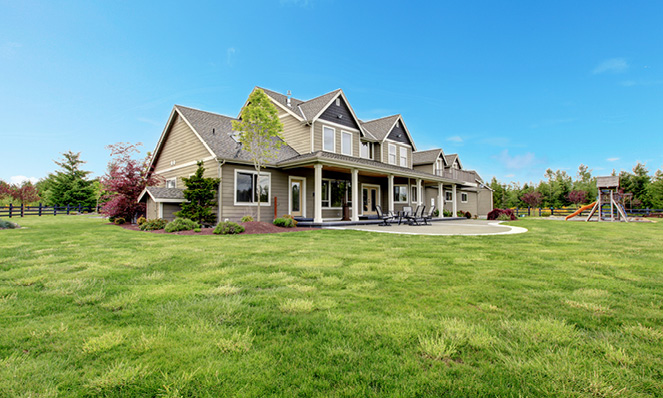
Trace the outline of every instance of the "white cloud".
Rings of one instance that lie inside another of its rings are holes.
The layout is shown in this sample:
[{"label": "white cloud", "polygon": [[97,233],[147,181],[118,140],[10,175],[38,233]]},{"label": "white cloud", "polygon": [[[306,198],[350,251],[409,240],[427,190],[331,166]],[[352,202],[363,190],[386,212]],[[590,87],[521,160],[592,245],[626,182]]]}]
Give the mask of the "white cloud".
[{"label": "white cloud", "polygon": [[25,181],[29,181],[34,184],[39,181],[39,179],[35,177],[28,177],[21,175],[17,175],[19,176],[11,176],[9,182],[12,184],[20,185]]},{"label": "white cloud", "polygon": [[610,162],[614,162],[620,160],[620,158],[618,157],[610,157],[612,158],[607,158],[606,161]]},{"label": "white cloud", "polygon": [[506,175],[505,176],[505,177],[510,178],[516,177],[515,176],[515,174],[508,174]]},{"label": "white cloud", "polygon": [[227,63],[229,66],[233,66],[236,52],[236,49],[233,47],[229,47],[227,50]]},{"label": "white cloud", "polygon": [[464,142],[463,141],[462,137],[458,136],[451,136],[453,137],[448,137],[447,140],[448,141],[460,143]]},{"label": "white cloud", "polygon": [[495,158],[504,165],[507,169],[512,170],[518,170],[526,168],[531,166],[536,163],[536,159],[534,153],[529,152],[521,155],[517,155],[513,156],[509,155],[507,148],[501,152],[499,156]]},{"label": "white cloud", "polygon": [[597,66],[593,69],[592,74],[612,73],[622,73],[628,70],[629,66],[627,62],[624,58],[611,58],[613,59],[608,59],[602,62]]}]

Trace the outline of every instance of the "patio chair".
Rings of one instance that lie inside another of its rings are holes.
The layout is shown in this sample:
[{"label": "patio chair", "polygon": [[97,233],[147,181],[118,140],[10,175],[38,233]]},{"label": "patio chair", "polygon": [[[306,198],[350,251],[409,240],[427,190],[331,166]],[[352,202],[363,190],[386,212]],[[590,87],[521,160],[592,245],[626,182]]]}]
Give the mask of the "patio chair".
[{"label": "patio chair", "polygon": [[432,206],[432,207],[427,215],[425,214],[423,214],[421,220],[423,221],[424,225],[432,225],[430,222],[434,216],[436,206]]},{"label": "patio chair", "polygon": [[398,219],[398,225],[402,225],[401,224],[405,219],[407,222],[408,217],[412,217],[412,207],[408,206],[406,206],[399,212]]},{"label": "patio chair", "polygon": [[425,208],[425,206],[419,205],[418,205],[415,211],[410,216],[406,217],[408,224],[413,225],[419,225],[419,220],[421,220],[422,215]]},{"label": "patio chair", "polygon": [[385,226],[391,226],[391,222],[394,220],[395,216],[388,214],[383,213],[383,212],[380,205],[375,206],[378,218],[383,221],[378,225]]}]

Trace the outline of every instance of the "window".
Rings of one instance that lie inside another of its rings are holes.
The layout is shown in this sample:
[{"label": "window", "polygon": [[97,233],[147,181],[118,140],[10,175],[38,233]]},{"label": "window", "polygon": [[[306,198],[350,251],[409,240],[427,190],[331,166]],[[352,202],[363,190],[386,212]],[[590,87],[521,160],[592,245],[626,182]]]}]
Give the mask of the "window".
[{"label": "window", "polygon": [[388,148],[389,152],[388,160],[389,164],[396,164],[396,146],[392,144],[389,144]]},{"label": "window", "polygon": [[166,179],[166,188],[176,188],[176,178]]},{"label": "window", "polygon": [[400,150],[400,166],[403,167],[408,167],[407,156],[407,148],[401,147]]},{"label": "window", "polygon": [[468,201],[468,194],[463,192],[461,194],[461,202],[463,203],[467,203]]},{"label": "window", "polygon": [[351,198],[351,181],[335,180],[322,180],[322,208],[341,208],[343,204],[344,195],[349,207],[352,203]]},{"label": "window", "polygon": [[445,191],[445,201],[451,202],[453,200],[453,196],[451,191]]},{"label": "window", "polygon": [[331,152],[335,152],[335,131],[334,129],[329,127],[323,126],[323,150],[326,151]]},{"label": "window", "polygon": [[363,141],[365,142],[361,142],[360,152],[360,156],[363,158],[368,159],[373,159],[373,147],[372,143]]},{"label": "window", "polygon": [[242,171],[236,170],[235,177],[235,204],[253,204],[258,202],[259,197],[261,204],[270,204],[270,195],[271,177],[269,173],[262,172],[259,178],[257,172],[249,171]]},{"label": "window", "polygon": [[438,158],[436,161],[436,165],[435,174],[439,176],[443,175],[443,163],[442,159]]},{"label": "window", "polygon": [[417,203],[417,187],[416,185],[412,185],[411,188],[411,199],[413,203]]},{"label": "window", "polygon": [[341,153],[345,155],[352,156],[352,134],[344,131],[342,131],[341,134]]},{"label": "window", "polygon": [[407,203],[408,201],[408,186],[406,185],[394,185],[394,203]]}]

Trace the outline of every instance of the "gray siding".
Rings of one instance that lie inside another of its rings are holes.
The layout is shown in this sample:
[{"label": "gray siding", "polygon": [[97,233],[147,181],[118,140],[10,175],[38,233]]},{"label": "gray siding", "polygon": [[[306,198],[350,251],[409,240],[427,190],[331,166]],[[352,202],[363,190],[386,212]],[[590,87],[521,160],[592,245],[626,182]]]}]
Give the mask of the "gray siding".
[{"label": "gray siding", "polygon": [[281,115],[283,115],[280,119],[284,127],[282,134],[282,136],[285,142],[300,154],[308,153],[311,152],[311,133],[310,126],[301,123],[294,117],[285,111],[281,111]]},{"label": "gray siding", "polygon": [[181,210],[181,208],[179,204],[171,203],[163,203],[163,218],[169,221],[173,221],[176,217],[174,213]]},{"label": "gray siding", "polygon": [[403,129],[403,125],[399,120],[399,126],[394,125],[394,126],[390,132],[387,136],[387,140],[388,139],[406,144],[411,145],[413,144],[409,139],[407,134],[404,128]]},{"label": "gray siding", "polygon": [[359,158],[360,156],[359,148],[360,144],[360,132],[356,131],[344,130],[340,127],[327,124],[323,121],[314,122],[314,151],[321,151],[323,147],[323,137],[322,133],[324,125],[335,130],[335,148],[334,153],[342,154],[341,139],[341,131],[345,131],[352,134],[352,156]]},{"label": "gray siding", "polygon": [[[201,160],[213,155],[206,149],[201,141],[181,117],[177,114],[170,128],[166,133],[161,149],[155,163],[155,172],[160,173],[161,170],[168,169],[188,162]],[[170,162],[175,162],[174,166]]]},{"label": "gray siding", "polygon": [[339,97],[340,105],[336,105],[336,100],[334,100],[328,108],[324,110],[319,119],[321,119],[333,122],[344,126],[349,127],[360,130],[359,126],[356,123],[348,106],[343,99],[344,98]]},{"label": "gray siding", "polygon": [[396,165],[400,167],[400,148],[406,148],[407,152],[407,167],[411,169],[412,155],[412,148],[410,147],[401,145],[397,143],[385,141],[383,142],[381,154],[382,154],[382,163],[389,164],[389,145],[391,144],[396,146]]}]

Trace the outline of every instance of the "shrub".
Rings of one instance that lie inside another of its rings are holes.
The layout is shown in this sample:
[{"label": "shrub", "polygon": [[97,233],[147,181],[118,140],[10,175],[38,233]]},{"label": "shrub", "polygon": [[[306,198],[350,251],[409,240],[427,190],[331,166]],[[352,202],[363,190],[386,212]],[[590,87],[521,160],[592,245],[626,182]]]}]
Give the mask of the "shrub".
[{"label": "shrub", "polygon": [[110,223],[114,223],[116,217],[112,216],[108,218],[108,220]]},{"label": "shrub", "polygon": [[144,224],[144,223],[148,221],[147,220],[144,216],[142,216],[138,218],[137,223],[140,226]]},{"label": "shrub", "polygon": [[122,217],[116,217],[113,222],[116,225],[121,225],[126,223],[126,220]]},{"label": "shrub", "polygon": [[517,219],[512,209],[497,209],[497,208],[492,210],[488,213],[487,218],[489,220],[500,220],[499,217],[503,214],[507,216],[509,218],[506,220],[515,220]]},{"label": "shrub", "polygon": [[292,215],[291,215],[285,214],[287,215],[283,215],[282,218],[288,219],[292,220],[292,225],[296,227],[298,223]]},{"label": "shrub", "polygon": [[140,224],[140,229],[143,231],[148,231],[164,229],[165,227],[168,223],[168,221],[164,219],[153,219],[147,221],[141,225]]},{"label": "shrub", "polygon": [[281,217],[282,218],[276,218],[273,222],[273,224],[279,227],[290,228],[294,227],[296,226],[296,222],[294,219]]},{"label": "shrub", "polygon": [[461,210],[457,211],[457,217],[465,217],[465,212]]},{"label": "shrub", "polygon": [[512,219],[506,214],[503,213],[498,216],[497,220],[502,221],[509,221]]},{"label": "shrub", "polygon": [[12,229],[19,228],[21,227],[17,224],[9,221],[3,220],[0,219],[0,229]]},{"label": "shrub", "polygon": [[242,223],[247,222],[253,222],[254,220],[254,218],[250,215],[246,215],[242,217],[241,220]]},{"label": "shrub", "polygon": [[436,217],[438,217],[440,212],[439,209],[435,209],[434,213],[433,211],[433,216]]},{"label": "shrub", "polygon": [[168,223],[165,227],[165,232],[171,232],[186,231],[201,227],[198,223],[192,220],[185,218],[181,218],[177,217],[173,221]]},{"label": "shrub", "polygon": [[219,223],[216,227],[213,232],[215,234],[220,234],[224,235],[229,234],[239,234],[245,231],[244,227],[234,222],[229,221],[225,221]]},{"label": "shrub", "polygon": [[465,212],[464,215],[467,219],[471,219],[472,218],[472,214],[469,212]]},{"label": "shrub", "polygon": [[201,228],[194,228],[194,232],[199,233],[202,231]]},{"label": "shrub", "polygon": [[450,217],[452,216],[452,212],[448,210],[444,209],[446,210],[443,210],[443,213],[444,217]]}]

